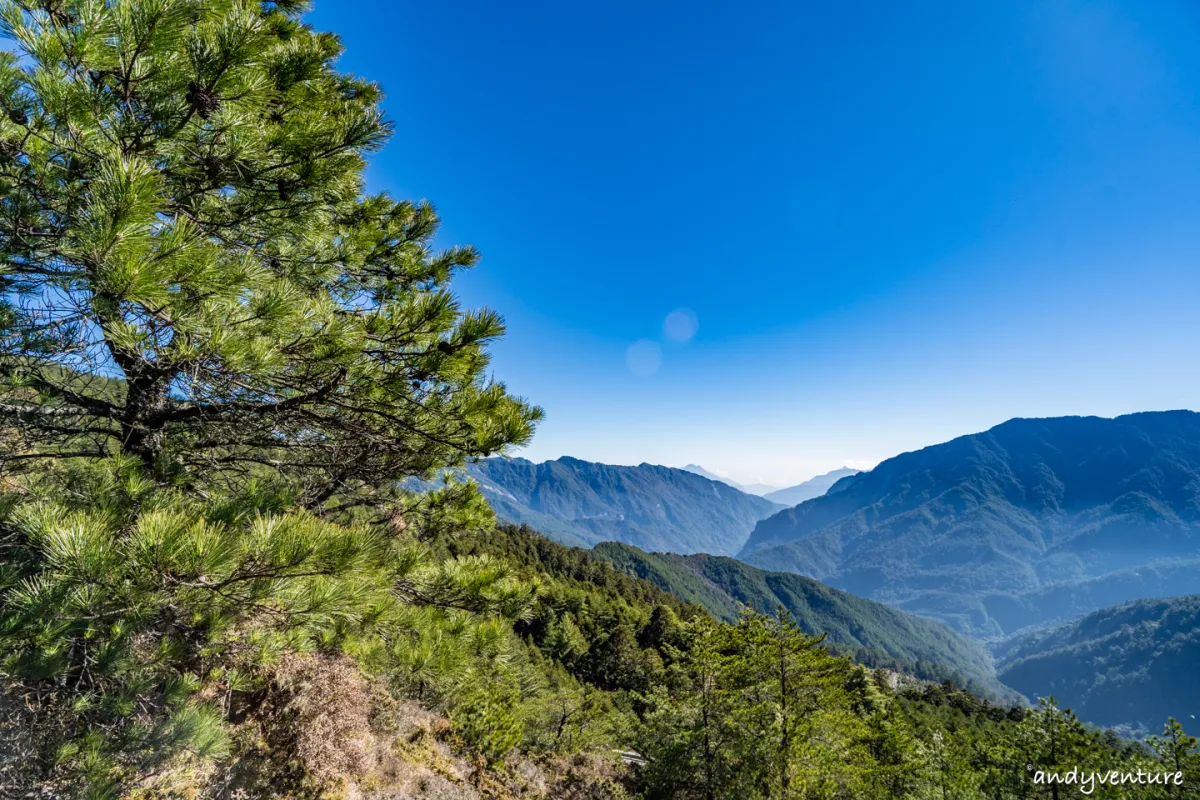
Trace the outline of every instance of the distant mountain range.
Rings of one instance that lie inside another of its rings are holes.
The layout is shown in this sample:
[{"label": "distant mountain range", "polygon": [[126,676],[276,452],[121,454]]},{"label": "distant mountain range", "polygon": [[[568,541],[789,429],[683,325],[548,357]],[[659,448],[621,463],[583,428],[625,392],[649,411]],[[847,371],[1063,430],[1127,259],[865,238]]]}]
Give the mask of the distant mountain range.
[{"label": "distant mountain range", "polygon": [[824,494],[840,479],[858,474],[859,470],[844,467],[816,477],[797,485],[784,488],[759,483],[751,484],[742,484],[716,474],[696,464],[689,464],[682,469],[713,480],[725,483],[743,492],[760,496],[784,506],[792,506]]},{"label": "distant mountain range", "polygon": [[935,680],[951,678],[985,696],[1007,700],[1052,695],[1086,721],[1144,736],[1167,717],[1199,714],[1200,694],[1177,680],[1200,661],[1200,413],[1180,411],[1134,414],[1111,419],[1080,417],[1011,420],[987,431],[891,458],[867,473],[846,468],[759,497],[700,467],[612,466],[565,458],[539,464],[520,459],[488,459],[467,468],[501,518],[530,526],[565,544],[592,548],[595,557],[729,621],[746,605],[769,613],[783,605],[809,632],[826,634],[829,644],[863,662]]},{"label": "distant mountain range", "polygon": [[1081,719],[1098,725],[1123,727],[1133,734],[1160,733],[1163,721],[1172,716],[1185,722],[1185,727],[1195,726],[1192,717],[1200,713],[1200,683],[1193,678],[1200,660],[1200,595],[1163,599],[1140,600],[1097,611],[1055,629],[1020,637],[1001,648],[1001,680],[1032,698],[1053,694],[1060,705],[1074,709]]},{"label": "distant mountain range", "polygon": [[844,590],[947,622],[961,631],[994,638],[1026,626],[1062,620],[1118,602],[1150,596],[1200,593],[1200,413],[1178,411],[1134,414],[1111,419],[1080,417],[1011,420],[990,430],[888,459],[870,472],[844,479],[828,493],[760,521],[738,557],[761,567],[809,575]]},{"label": "distant mountain range", "polygon": [[688,464],[683,469],[711,480],[724,483],[745,493],[759,496],[763,496],[778,489],[778,487],[760,483],[748,484],[742,484],[711,472],[696,464]]},{"label": "distant mountain range", "polygon": [[602,541],[626,542],[646,549],[685,553],[706,552],[718,554],[734,554],[745,542],[756,522],[783,508],[779,505],[686,470],[646,464],[635,466],[606,465],[565,457],[537,464],[524,459],[491,458],[471,464],[467,469],[501,519],[529,526],[562,543],[577,546],[591,546]]},{"label": "distant mountain range", "polygon": [[979,693],[998,699],[1013,699],[1016,695],[998,682],[992,658],[984,646],[942,624],[896,610],[876,602],[854,596],[799,575],[764,571],[730,558],[702,554],[685,556],[671,553],[650,553],[626,544],[605,541],[591,551],[626,574],[648,581],[683,600],[703,607],[720,620],[735,621],[745,605],[773,615],[782,604],[806,631],[813,635],[826,634],[828,643],[870,666],[888,667],[929,680],[951,679]]},{"label": "distant mountain range", "polygon": [[762,495],[767,499],[785,506],[794,506],[806,501],[825,494],[841,479],[859,474],[859,470],[844,467],[825,474],[817,476],[798,485],[770,492]]}]

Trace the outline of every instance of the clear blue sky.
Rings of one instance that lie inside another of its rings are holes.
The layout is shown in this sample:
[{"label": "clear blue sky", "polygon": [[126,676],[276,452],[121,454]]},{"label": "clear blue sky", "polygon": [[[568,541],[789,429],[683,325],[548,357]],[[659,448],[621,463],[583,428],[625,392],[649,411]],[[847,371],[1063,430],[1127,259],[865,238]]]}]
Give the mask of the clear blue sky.
[{"label": "clear blue sky", "polygon": [[[495,350],[494,374],[549,414],[527,456],[539,460],[565,454],[612,463],[697,463],[739,479],[786,484],[841,465],[859,466],[1015,417],[1200,407],[1200,7],[1187,1],[831,3],[438,2],[318,0],[311,21],[344,37],[343,68],[382,82],[398,134],[369,170],[373,188],[433,201],[444,218],[443,241],[479,245],[484,261],[457,286],[468,305],[490,305],[506,315],[510,334]],[[664,336],[663,321],[678,308],[693,313],[699,329],[687,343]]]}]

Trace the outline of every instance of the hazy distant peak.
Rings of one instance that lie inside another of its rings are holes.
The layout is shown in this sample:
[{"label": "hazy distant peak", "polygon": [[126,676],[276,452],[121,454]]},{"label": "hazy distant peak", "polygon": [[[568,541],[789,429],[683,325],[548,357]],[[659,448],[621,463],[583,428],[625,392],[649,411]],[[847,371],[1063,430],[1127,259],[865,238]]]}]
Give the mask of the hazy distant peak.
[{"label": "hazy distant peak", "polygon": [[746,493],[762,497],[771,492],[775,491],[779,487],[760,483],[742,484],[712,472],[696,464],[687,464],[683,469],[711,480],[723,483]]},{"label": "hazy distant peak", "polygon": [[711,480],[727,484],[742,491],[747,491],[742,485],[728,478],[723,477],[704,468],[695,464],[688,464],[681,469],[701,476]]},{"label": "hazy distant peak", "polygon": [[743,484],[741,487],[744,492],[761,496],[780,490],[778,486],[759,483],[753,483],[751,484]]},{"label": "hazy distant peak", "polygon": [[859,474],[859,470],[847,467],[843,467],[825,474],[817,476],[800,484],[763,495],[766,499],[788,506],[794,506],[816,497],[823,496],[837,483],[844,478]]}]

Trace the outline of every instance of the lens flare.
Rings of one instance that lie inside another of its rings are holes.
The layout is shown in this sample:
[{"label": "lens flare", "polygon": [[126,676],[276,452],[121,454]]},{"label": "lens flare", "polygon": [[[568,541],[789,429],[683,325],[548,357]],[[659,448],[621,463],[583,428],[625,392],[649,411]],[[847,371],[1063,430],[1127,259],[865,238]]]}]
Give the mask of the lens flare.
[{"label": "lens flare", "polygon": [[638,376],[649,376],[658,371],[662,363],[662,350],[658,343],[647,339],[643,339],[633,344],[627,349],[625,359],[628,367],[632,373]]},{"label": "lens flare", "polygon": [[696,314],[688,309],[682,308],[671,312],[665,319],[663,323],[663,336],[668,341],[676,343],[685,343],[691,340],[696,334],[698,330],[698,320]]}]

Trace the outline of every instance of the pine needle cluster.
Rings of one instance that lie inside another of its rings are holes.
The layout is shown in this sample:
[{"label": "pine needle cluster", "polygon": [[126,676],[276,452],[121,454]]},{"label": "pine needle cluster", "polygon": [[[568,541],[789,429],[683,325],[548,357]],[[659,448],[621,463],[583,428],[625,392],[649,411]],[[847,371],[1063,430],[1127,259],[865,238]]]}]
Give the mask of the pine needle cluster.
[{"label": "pine needle cluster", "polygon": [[302,505],[387,503],[390,483],[528,441],[540,413],[487,378],[487,344],[503,333],[502,319],[492,310],[465,311],[448,287],[454,275],[478,261],[473,247],[434,248],[438,219],[431,205],[365,194],[364,159],[384,144],[393,129],[380,110],[380,87],[336,70],[340,42],[300,20],[306,4],[228,0],[46,0],[0,2],[0,33],[17,48],[0,56],[0,420],[20,444],[2,456],[9,462],[122,454],[140,459],[158,480],[198,486],[276,473],[294,483]]}]

